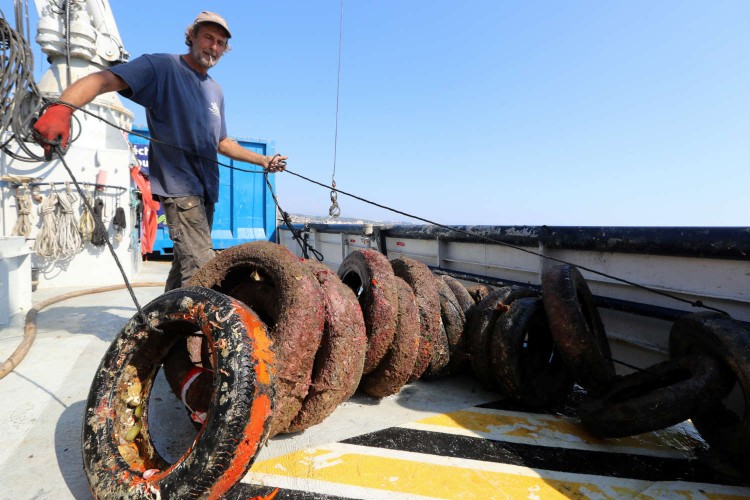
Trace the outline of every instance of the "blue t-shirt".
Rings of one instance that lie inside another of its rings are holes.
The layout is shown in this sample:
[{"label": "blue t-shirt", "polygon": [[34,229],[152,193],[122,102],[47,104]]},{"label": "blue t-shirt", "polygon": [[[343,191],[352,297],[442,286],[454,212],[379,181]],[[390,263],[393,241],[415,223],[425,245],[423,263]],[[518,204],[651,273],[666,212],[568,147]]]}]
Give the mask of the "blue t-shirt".
[{"label": "blue t-shirt", "polygon": [[190,153],[152,141],[149,148],[149,165],[152,190],[154,194],[171,197],[197,195],[216,203],[219,195],[219,173],[216,161],[219,142],[227,136],[222,88],[209,76],[201,74],[191,69],[179,54],[152,54],[141,56],[127,63],[110,68],[113,73],[121,77],[131,88],[124,90],[121,94],[146,108],[147,123],[152,138],[176,146]]}]

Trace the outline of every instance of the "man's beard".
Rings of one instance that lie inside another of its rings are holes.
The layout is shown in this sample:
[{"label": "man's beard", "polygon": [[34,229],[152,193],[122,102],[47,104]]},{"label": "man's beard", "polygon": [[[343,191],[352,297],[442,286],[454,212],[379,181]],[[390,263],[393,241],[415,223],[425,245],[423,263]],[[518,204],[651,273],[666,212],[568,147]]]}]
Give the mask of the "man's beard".
[{"label": "man's beard", "polygon": [[207,69],[209,69],[216,65],[218,61],[218,56],[213,56],[207,55],[202,51],[194,44],[191,48],[193,59],[200,65]]}]

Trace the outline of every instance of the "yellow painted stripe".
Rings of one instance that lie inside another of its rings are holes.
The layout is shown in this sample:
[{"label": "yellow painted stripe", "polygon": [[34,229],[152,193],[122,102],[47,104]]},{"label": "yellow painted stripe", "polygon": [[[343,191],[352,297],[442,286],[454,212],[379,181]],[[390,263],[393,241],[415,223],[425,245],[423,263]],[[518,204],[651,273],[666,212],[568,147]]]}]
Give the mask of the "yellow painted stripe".
[{"label": "yellow painted stripe", "polygon": [[750,488],[735,488],[723,486],[687,483],[653,483],[648,481],[539,470],[517,466],[415,453],[335,443],[330,445],[297,451],[284,456],[256,463],[244,481],[273,486],[283,486],[287,478],[293,478],[297,488],[312,491],[314,485],[329,484],[342,485],[332,490],[346,496],[346,486],[414,496],[452,499],[533,498],[600,498],[604,499],[635,498],[741,498],[750,494]]},{"label": "yellow painted stripe", "polygon": [[425,418],[403,427],[466,435],[472,435],[489,439],[537,445],[601,451],[638,453],[652,455],[686,457],[692,457],[694,449],[702,443],[691,424],[686,423],[656,432],[623,438],[604,440],[596,438],[587,433],[583,427],[573,420],[551,415],[535,414],[477,408],[471,408]]}]

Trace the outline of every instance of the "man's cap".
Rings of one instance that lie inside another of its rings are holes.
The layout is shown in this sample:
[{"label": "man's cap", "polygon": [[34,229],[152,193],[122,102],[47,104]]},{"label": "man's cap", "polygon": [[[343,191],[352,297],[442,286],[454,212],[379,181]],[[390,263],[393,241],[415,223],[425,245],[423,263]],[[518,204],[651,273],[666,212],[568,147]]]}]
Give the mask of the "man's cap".
[{"label": "man's cap", "polygon": [[208,11],[203,11],[198,15],[193,24],[194,26],[198,24],[208,22],[216,24],[222,27],[226,31],[229,38],[231,38],[231,33],[228,27],[226,20],[218,14]]}]

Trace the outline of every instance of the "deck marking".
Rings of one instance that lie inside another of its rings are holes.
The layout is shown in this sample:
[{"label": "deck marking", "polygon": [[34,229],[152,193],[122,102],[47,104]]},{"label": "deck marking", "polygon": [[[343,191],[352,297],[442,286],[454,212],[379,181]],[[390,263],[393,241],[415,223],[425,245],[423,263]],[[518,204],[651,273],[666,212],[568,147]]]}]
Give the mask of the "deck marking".
[{"label": "deck marking", "polygon": [[530,468],[602,476],[618,477],[654,481],[685,481],[750,486],[750,483],[739,480],[727,482],[724,478],[718,479],[716,472],[701,461],[678,458],[670,458],[631,454],[614,454],[593,450],[583,450],[557,447],[553,448],[520,443],[415,429],[400,426],[393,427],[346,439],[341,443],[370,447],[374,447],[434,455],[524,466]]},{"label": "deck marking", "polygon": [[461,410],[425,418],[412,423],[404,424],[399,427],[485,438],[489,439],[551,447],[621,453],[639,454],[672,458],[693,458],[693,449],[700,444],[688,429],[678,426],[657,433],[648,433],[625,438],[605,440],[593,437],[571,419],[549,415],[480,408],[475,407],[469,409]]},{"label": "deck marking", "polygon": [[[722,495],[750,496],[750,488],[732,487],[721,485],[680,482],[658,482],[535,469],[521,466],[345,444],[335,443],[329,445],[306,449],[255,464],[243,481],[263,485],[350,496],[356,498],[388,498],[374,493],[380,491],[392,495],[397,491],[401,499],[409,495],[438,498],[635,498],[657,498],[683,496],[690,498],[718,498]],[[358,488],[376,491],[365,492]],[[283,462],[283,468],[275,467]]]}]

